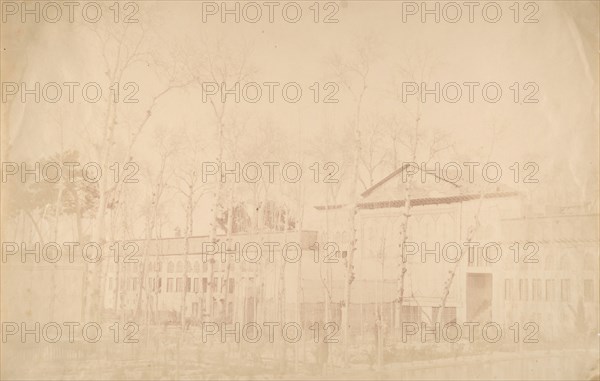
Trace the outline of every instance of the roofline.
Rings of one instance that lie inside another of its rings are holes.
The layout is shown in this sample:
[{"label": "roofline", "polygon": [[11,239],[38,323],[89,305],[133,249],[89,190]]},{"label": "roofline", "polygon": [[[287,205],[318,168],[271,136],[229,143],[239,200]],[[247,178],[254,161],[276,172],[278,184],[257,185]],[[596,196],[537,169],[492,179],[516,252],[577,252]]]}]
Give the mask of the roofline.
[{"label": "roofline", "polygon": [[[469,201],[475,200],[481,197],[488,199],[489,198],[503,198],[507,197],[518,196],[519,192],[511,191],[509,192],[497,192],[481,194],[470,194],[431,198],[423,198],[410,200],[411,206],[419,206],[439,204],[448,204]],[[362,209],[371,209],[403,207],[405,200],[392,200],[390,201],[384,201],[364,203],[359,203],[359,207]]]},{"label": "roofline", "polygon": [[[361,192],[361,197],[365,197],[372,193],[376,189],[400,173],[404,171],[405,168],[409,166],[409,163],[404,163],[401,167],[397,169],[369,188],[362,193]],[[429,174],[458,188],[459,188],[459,185],[444,178],[435,174],[429,173],[431,172],[426,172],[426,174]],[[416,170],[421,171],[420,166]]]},{"label": "roofline", "polygon": [[[360,197],[366,197],[379,187],[403,171],[407,167],[409,166],[409,163],[405,163],[399,168],[395,170],[372,186],[367,189],[360,194]],[[315,206],[315,209],[320,210],[340,209],[350,204],[335,204],[335,205]],[[457,188],[461,187],[455,183],[435,174],[428,173],[441,180],[452,185]],[[420,168],[417,169],[420,171]]]},{"label": "roofline", "polygon": [[[302,230],[274,231],[255,232],[257,233],[245,232],[230,233],[230,237],[251,236],[271,235],[278,234],[291,234],[318,233],[318,230],[306,230]],[[181,236],[179,237],[167,237],[155,238],[157,237],[150,238],[149,241],[183,240],[187,237]],[[209,239],[211,235],[194,235],[187,238],[191,240],[194,239]],[[143,242],[149,239],[143,238],[133,238],[126,240],[117,240],[117,242],[121,241],[134,242]],[[227,234],[216,234],[215,238],[227,237]]]},{"label": "roofline", "polygon": [[401,173],[408,164],[404,164],[399,168],[395,170],[385,177],[372,186],[361,193],[361,197],[365,197],[369,195],[371,193],[377,188],[394,177],[398,174]]},{"label": "roofline", "polygon": [[[518,196],[520,192],[512,191],[508,191],[504,192],[495,192],[482,194],[480,193],[476,193],[452,196],[434,197],[411,199],[410,202],[412,206],[417,206],[437,204],[447,204],[474,200],[483,196],[483,198],[500,198]],[[405,200],[400,200],[377,201],[371,202],[360,202],[356,205],[361,209],[373,209],[386,208],[403,207]],[[323,206],[314,206],[318,210],[339,209],[347,205],[337,204],[339,205]]]},{"label": "roofline", "polygon": [[314,206],[315,209],[320,210],[325,210],[340,209],[350,204],[336,204],[334,205],[327,205],[323,206],[323,205]]},{"label": "roofline", "polygon": [[547,215],[543,214],[541,215],[527,215],[520,217],[505,218],[501,220],[508,221],[528,220],[537,219],[565,218],[588,217],[599,217],[600,214],[591,212],[589,213],[565,214],[551,214]]}]

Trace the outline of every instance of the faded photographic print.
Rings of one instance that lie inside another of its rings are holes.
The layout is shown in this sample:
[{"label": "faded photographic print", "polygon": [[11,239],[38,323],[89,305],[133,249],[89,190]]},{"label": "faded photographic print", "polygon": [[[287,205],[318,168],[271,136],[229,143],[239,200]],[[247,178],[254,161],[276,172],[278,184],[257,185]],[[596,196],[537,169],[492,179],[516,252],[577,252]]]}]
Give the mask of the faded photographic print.
[{"label": "faded photographic print", "polygon": [[1,0],[1,178],[0,379],[14,380],[600,380],[599,277],[600,2],[593,0],[402,1],[398,0],[97,0],[93,1]]}]

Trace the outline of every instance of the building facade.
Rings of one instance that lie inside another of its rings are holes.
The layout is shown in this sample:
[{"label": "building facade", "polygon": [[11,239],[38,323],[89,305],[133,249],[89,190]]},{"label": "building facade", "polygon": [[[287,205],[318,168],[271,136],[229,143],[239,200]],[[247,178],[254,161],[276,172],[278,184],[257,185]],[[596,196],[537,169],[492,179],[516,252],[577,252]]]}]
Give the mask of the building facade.
[{"label": "building facade", "polygon": [[[451,183],[434,177],[411,186],[406,240],[403,251],[401,231],[405,218],[406,187],[399,169],[363,193],[356,207],[355,226],[356,250],[354,256],[349,318],[350,330],[363,338],[368,335],[375,321],[380,320],[396,335],[406,322],[430,325],[436,323],[494,322],[507,329],[515,323],[537,322],[541,334],[550,338],[559,336],[565,329],[587,331],[598,324],[598,214],[531,214],[522,195],[510,189],[493,184],[479,188]],[[146,262],[146,288],[140,293],[141,263],[109,264],[105,295],[105,308],[117,312],[134,311],[139,303],[146,307],[150,321],[179,323],[183,312],[192,325],[211,317],[227,321],[301,320],[305,325],[317,321],[334,321],[340,324],[345,292],[347,258],[351,250],[353,205],[317,206],[318,217],[309,231],[279,232],[218,236],[219,253],[228,252],[224,259],[216,254],[207,237],[190,237],[188,243],[182,238],[138,242]],[[405,268],[402,306],[398,302],[402,268]]]}]

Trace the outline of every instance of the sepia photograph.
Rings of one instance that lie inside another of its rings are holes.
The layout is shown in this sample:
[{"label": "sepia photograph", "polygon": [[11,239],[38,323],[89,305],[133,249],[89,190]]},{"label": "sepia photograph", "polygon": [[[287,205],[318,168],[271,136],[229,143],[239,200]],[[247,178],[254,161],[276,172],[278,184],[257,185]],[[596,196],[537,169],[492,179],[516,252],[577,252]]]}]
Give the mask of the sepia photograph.
[{"label": "sepia photograph", "polygon": [[399,0],[94,0],[0,0],[0,177],[0,322],[0,380],[600,380],[600,1],[592,0],[403,1]]}]

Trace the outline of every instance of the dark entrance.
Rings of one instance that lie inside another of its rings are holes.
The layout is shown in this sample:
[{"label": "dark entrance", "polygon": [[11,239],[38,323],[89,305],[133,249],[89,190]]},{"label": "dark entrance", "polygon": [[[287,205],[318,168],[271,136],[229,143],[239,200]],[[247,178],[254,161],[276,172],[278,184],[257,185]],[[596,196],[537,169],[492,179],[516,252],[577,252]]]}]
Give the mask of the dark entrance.
[{"label": "dark entrance", "polygon": [[467,307],[467,321],[472,322],[482,322],[484,323],[492,321],[492,274],[470,273],[467,276],[466,305]]}]

